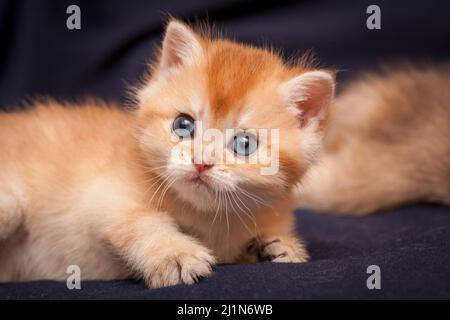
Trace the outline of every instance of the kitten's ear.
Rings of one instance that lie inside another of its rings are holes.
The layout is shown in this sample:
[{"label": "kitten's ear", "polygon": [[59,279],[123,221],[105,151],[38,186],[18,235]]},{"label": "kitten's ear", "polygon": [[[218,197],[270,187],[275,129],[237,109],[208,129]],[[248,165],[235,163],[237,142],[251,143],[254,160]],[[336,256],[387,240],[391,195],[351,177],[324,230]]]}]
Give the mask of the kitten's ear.
[{"label": "kitten's ear", "polygon": [[299,117],[302,126],[308,124],[310,120],[315,119],[322,120],[326,113],[334,95],[335,81],[333,75],[325,71],[318,70],[307,72],[293,78],[282,84],[280,88],[283,96],[285,98],[289,108]]},{"label": "kitten's ear", "polygon": [[203,50],[198,34],[197,36],[186,24],[176,20],[172,20],[167,26],[164,39],[162,45],[160,64],[160,69],[166,69],[191,62],[201,57]]}]

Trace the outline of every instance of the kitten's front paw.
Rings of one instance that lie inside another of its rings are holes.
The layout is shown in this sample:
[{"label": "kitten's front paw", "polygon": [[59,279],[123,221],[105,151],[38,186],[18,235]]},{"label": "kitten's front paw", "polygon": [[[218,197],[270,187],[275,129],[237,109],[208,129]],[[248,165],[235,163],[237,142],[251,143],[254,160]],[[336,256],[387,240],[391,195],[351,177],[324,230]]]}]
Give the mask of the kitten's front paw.
[{"label": "kitten's front paw", "polygon": [[288,263],[300,263],[309,261],[309,256],[303,244],[298,239],[287,237],[271,237],[269,238],[264,238],[259,240],[255,239],[251,242],[247,249],[249,253],[252,253],[257,255],[259,261],[283,262]]},{"label": "kitten's front paw", "polygon": [[169,253],[158,259],[154,265],[153,269],[148,272],[145,278],[149,287],[157,288],[179,284],[192,284],[197,282],[202,278],[207,276],[212,273],[212,267],[215,263],[215,259],[207,248],[192,242],[180,244],[175,248],[168,248]]}]

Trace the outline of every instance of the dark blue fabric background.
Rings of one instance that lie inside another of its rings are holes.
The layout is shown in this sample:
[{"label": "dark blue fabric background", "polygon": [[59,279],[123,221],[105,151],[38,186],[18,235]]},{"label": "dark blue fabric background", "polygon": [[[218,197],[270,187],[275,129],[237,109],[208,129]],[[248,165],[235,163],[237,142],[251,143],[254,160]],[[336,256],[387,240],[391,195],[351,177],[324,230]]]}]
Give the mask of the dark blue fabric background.
[{"label": "dark blue fabric background", "polygon": [[[376,69],[380,63],[393,62],[406,59],[421,62],[448,62],[450,55],[450,2],[444,0],[408,1],[375,1],[382,9],[382,30],[370,31],[365,28],[366,9],[373,1],[224,1],[196,0],[192,1],[98,0],[11,0],[0,2],[0,109],[11,110],[23,107],[30,98],[43,95],[72,100],[88,96],[101,97],[108,100],[126,101],[126,87],[135,83],[144,72],[145,64],[161,37],[164,18],[167,13],[189,20],[208,18],[228,35],[238,40],[258,44],[270,43],[285,49],[286,56],[313,48],[321,65],[339,69],[338,80],[341,84],[363,70]],[[298,212],[298,229],[308,243],[313,261],[303,265],[265,263],[249,265],[228,265],[215,267],[215,275],[194,286],[178,286],[155,290],[145,289],[142,283],[129,281],[82,282],[82,291],[70,291],[61,283],[47,281],[16,284],[0,284],[0,298],[90,298],[215,299],[232,298],[236,299],[359,298],[450,298],[450,208],[430,205],[416,205],[365,218],[334,217],[310,212]],[[77,3],[82,9],[82,31],[66,30],[66,6]],[[366,289],[366,268],[373,264],[381,266],[382,290]]]}]

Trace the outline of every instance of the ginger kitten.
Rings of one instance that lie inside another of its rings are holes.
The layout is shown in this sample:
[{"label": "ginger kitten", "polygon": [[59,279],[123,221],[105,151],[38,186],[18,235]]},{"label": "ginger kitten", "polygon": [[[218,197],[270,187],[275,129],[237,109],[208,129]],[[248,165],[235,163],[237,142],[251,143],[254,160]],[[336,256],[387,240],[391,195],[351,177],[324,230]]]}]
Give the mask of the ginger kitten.
[{"label": "ginger kitten", "polygon": [[[334,76],[325,70],[310,70],[305,64],[287,65],[273,52],[198,34],[181,22],[173,21],[168,25],[158,61],[152,67],[152,72],[136,92],[137,110],[130,112],[96,102],[67,107],[55,102],[38,103],[29,111],[0,114],[0,281],[21,281],[39,279],[66,279],[68,265],[79,265],[82,279],[113,279],[134,276],[143,278],[151,288],[183,283],[190,284],[211,273],[214,263],[253,262],[263,260],[277,262],[306,262],[308,255],[293,227],[293,189],[315,157],[320,145],[324,122],[334,91]],[[232,129],[231,135],[223,135],[222,148],[213,148],[202,132],[228,133]],[[271,162],[261,163],[256,156],[277,151]],[[269,174],[262,174],[264,167],[276,168]],[[218,161],[224,154],[227,161]]]},{"label": "ginger kitten", "polygon": [[324,151],[320,161],[310,169],[300,188],[299,197],[300,206],[331,212],[365,214],[417,201],[434,202],[450,205],[450,68],[443,66],[439,68],[421,68],[409,66],[395,69],[390,68],[378,75],[368,75],[352,84],[336,99],[330,115],[329,127],[326,131]]}]

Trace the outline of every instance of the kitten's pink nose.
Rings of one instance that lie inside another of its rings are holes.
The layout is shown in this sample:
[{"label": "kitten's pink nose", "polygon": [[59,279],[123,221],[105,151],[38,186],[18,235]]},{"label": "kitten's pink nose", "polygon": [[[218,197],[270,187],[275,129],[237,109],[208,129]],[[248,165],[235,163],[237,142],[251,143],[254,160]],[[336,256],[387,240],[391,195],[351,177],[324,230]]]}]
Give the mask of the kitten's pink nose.
[{"label": "kitten's pink nose", "polygon": [[211,168],[212,166],[213,168],[213,164],[208,164],[202,163],[200,164],[194,164],[195,167],[198,173],[202,173],[202,172]]}]

